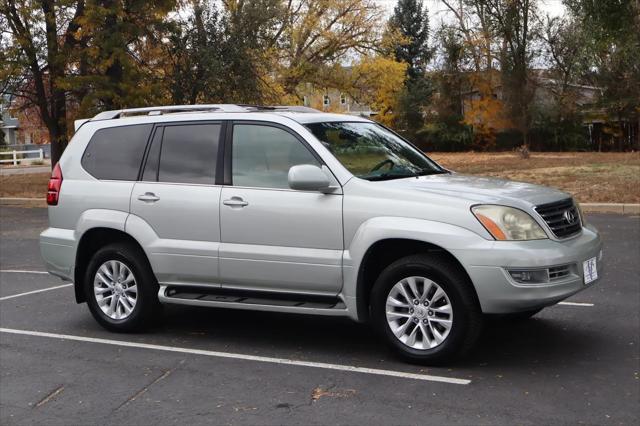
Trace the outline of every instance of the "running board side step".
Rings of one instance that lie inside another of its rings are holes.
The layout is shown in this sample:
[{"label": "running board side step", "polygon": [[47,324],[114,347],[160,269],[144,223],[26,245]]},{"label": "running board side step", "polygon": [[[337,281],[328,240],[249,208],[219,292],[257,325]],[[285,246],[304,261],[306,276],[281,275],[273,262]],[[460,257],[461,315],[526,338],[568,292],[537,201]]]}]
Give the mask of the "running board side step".
[{"label": "running board side step", "polygon": [[331,316],[349,316],[346,306],[339,297],[334,297],[291,294],[283,294],[272,292],[260,292],[238,291],[229,289],[192,287],[172,286],[161,285],[158,295],[160,303],[212,307],[277,312],[283,312]]}]

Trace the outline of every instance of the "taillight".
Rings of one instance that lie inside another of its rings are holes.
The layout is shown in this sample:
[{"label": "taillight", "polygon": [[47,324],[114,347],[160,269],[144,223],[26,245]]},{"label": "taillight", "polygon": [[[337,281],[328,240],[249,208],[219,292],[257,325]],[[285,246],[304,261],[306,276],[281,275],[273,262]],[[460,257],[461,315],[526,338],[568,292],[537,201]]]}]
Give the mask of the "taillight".
[{"label": "taillight", "polygon": [[59,163],[57,163],[54,168],[48,184],[47,199],[47,204],[54,206],[58,204],[59,196],[60,191],[63,179],[61,169]]}]

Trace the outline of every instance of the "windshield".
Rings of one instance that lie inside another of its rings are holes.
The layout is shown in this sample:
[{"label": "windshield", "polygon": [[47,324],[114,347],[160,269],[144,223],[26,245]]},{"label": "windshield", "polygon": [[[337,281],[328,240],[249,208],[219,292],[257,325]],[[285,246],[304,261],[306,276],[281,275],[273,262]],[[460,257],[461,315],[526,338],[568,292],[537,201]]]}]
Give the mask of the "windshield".
[{"label": "windshield", "polygon": [[385,180],[443,173],[449,173],[412,146],[390,131],[377,124],[368,122],[320,122],[305,125],[352,174],[360,178],[370,180]]}]

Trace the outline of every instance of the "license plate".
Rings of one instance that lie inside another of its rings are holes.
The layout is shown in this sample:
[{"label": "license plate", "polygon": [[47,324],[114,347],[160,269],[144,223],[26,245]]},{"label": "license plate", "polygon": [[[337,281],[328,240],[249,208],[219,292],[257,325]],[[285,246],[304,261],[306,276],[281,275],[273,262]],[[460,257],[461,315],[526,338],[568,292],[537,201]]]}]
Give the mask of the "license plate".
[{"label": "license plate", "polygon": [[588,284],[594,281],[598,278],[597,268],[596,257],[593,257],[583,262],[584,280],[584,284]]}]

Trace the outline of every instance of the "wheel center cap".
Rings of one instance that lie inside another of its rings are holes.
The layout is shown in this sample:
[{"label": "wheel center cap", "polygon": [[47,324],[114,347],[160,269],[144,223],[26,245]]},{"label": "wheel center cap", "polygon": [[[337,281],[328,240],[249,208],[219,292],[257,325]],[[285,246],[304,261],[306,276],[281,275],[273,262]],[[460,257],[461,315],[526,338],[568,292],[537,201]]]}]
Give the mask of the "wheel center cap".
[{"label": "wheel center cap", "polygon": [[427,309],[421,306],[416,306],[415,309],[415,316],[419,318],[423,318],[426,317],[427,313]]},{"label": "wheel center cap", "polygon": [[121,294],[123,293],[123,288],[121,284],[117,283],[115,286],[115,289],[116,293]]}]

